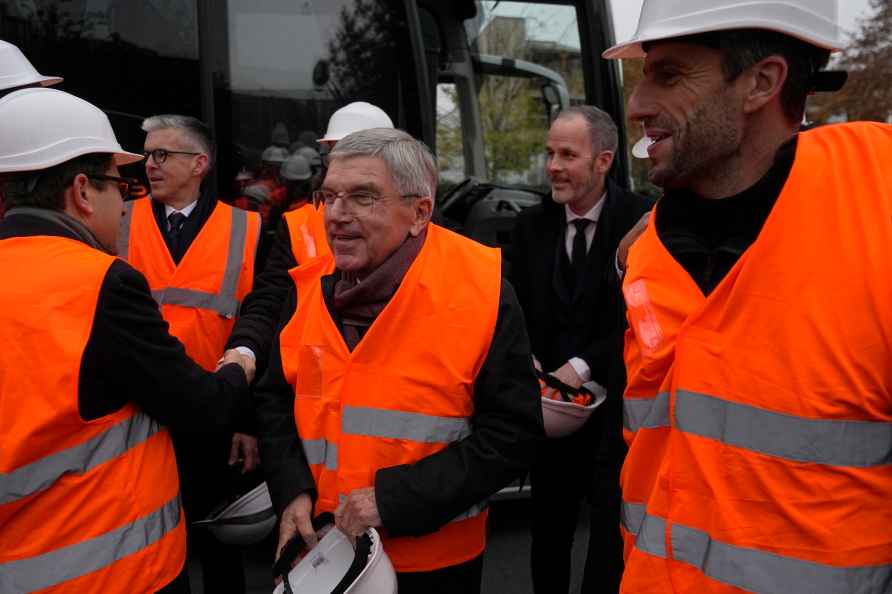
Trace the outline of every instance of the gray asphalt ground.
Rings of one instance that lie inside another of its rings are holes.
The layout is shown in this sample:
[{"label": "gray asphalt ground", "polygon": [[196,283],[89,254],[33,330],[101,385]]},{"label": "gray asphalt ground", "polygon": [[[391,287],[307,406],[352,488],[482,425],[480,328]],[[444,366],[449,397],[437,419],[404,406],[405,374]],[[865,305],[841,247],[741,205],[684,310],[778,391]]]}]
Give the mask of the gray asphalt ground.
[{"label": "gray asphalt ground", "polygon": [[[529,500],[501,500],[491,504],[489,527],[490,531],[484,565],[483,594],[532,594],[529,564],[530,547],[529,524]],[[260,545],[245,550],[246,575],[249,594],[271,594],[272,588],[270,569],[275,543],[271,537]],[[587,505],[583,507],[577,527],[573,556],[574,574],[572,578],[571,594],[578,594],[581,583],[581,574],[588,542],[588,522]],[[200,568],[194,560],[190,560],[190,574],[193,594],[202,594]]]}]

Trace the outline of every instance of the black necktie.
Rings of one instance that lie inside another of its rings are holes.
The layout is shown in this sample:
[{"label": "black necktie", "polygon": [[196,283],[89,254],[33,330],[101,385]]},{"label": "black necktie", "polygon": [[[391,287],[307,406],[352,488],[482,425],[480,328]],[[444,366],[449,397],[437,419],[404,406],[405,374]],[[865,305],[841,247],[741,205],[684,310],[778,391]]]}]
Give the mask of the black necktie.
[{"label": "black necktie", "polygon": [[571,260],[571,268],[573,272],[574,290],[581,288],[585,275],[587,255],[586,229],[593,222],[588,219],[576,219],[570,222],[575,228],[576,232],[572,243]]},{"label": "black necktie", "polygon": [[168,235],[170,242],[171,253],[176,254],[179,248],[180,239],[180,235],[184,224],[187,219],[187,216],[179,212],[173,212],[168,217],[169,226]]}]

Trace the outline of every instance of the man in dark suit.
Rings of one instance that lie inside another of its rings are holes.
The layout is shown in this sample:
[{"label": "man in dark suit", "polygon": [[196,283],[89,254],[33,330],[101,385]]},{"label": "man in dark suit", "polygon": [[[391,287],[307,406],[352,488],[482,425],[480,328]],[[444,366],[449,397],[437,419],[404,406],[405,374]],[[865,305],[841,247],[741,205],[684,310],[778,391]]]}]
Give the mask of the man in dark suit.
[{"label": "man in dark suit", "polygon": [[532,571],[535,594],[568,593],[570,578],[570,556],[579,507],[586,495],[592,503],[591,537],[582,592],[618,592],[622,569],[622,543],[619,532],[620,515],[619,471],[624,453],[621,429],[621,401],[625,380],[622,358],[622,332],[625,324],[621,293],[613,261],[620,240],[651,206],[650,200],[619,187],[607,177],[617,145],[617,128],[608,114],[593,106],[575,106],[563,111],[551,126],[548,137],[546,170],[552,185],[551,199],[520,214],[515,228],[511,277],[524,311],[537,366],[575,388],[591,380],[607,389],[608,399],[578,432],[565,438],[549,439],[540,447],[531,475],[533,507],[532,534]]}]

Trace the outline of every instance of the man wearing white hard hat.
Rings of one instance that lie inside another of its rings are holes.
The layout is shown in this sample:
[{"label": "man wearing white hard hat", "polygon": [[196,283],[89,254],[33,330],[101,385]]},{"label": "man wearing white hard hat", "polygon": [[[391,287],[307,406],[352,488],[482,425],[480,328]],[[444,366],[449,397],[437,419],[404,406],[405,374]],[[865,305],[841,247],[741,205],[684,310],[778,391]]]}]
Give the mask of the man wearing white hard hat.
[{"label": "man wearing white hard hat", "polygon": [[13,44],[0,40],[0,96],[20,88],[40,86],[45,87],[57,84],[63,81],[62,77],[47,76],[41,75],[19,49]]},{"label": "man wearing white hard hat", "polygon": [[[43,86],[44,87],[51,86],[62,82],[62,78],[41,75],[19,49],[13,44],[0,40],[0,97],[20,88]],[[5,209],[3,195],[3,183],[0,179],[0,218],[2,218]]]},{"label": "man wearing white hard hat", "polygon": [[0,269],[5,280],[0,290],[0,338],[6,346],[0,353],[0,436],[0,521],[3,544],[0,548],[0,591],[11,594],[51,589],[55,592],[188,592],[184,525],[174,453],[164,425],[194,432],[224,431],[249,410],[248,379],[237,358],[229,357],[217,373],[207,373],[187,356],[181,343],[169,334],[144,276],[115,256],[123,203],[131,181],[119,176],[118,166],[141,160],[142,156],[121,150],[106,116],[98,108],[70,94],[36,87],[18,91],[0,99],[0,174],[8,175],[9,212],[0,225]]},{"label": "man wearing white hard hat", "polygon": [[892,161],[892,126],[873,123],[838,124],[799,132],[808,93],[837,89],[842,81],[823,69],[831,52],[843,47],[835,0],[739,1],[721,0],[645,0],[636,36],[604,52],[607,58],[645,57],[643,79],[629,100],[628,114],[649,136],[650,179],[665,190],[645,231],[630,250],[623,286],[630,328],[625,340],[628,384],[624,399],[624,431],[630,448],[622,473],[625,568],[622,592],[800,592],[837,594],[889,591],[892,580],[892,524],[888,520],[892,451],[892,186],[887,165]]},{"label": "man wearing white hard hat", "polygon": [[[308,203],[285,213],[269,252],[264,270],[256,280],[254,289],[244,302],[240,315],[227,344],[227,349],[239,348],[243,352],[249,352],[256,356],[258,369],[264,369],[268,360],[268,353],[274,337],[283,303],[294,284],[287,271],[294,267],[330,253],[323,224],[323,205]],[[328,150],[349,133],[372,128],[393,128],[392,121],[383,110],[373,105],[362,102],[354,102],[336,111],[330,118],[326,135],[318,141]],[[301,148],[301,154],[308,158],[311,149]]]}]

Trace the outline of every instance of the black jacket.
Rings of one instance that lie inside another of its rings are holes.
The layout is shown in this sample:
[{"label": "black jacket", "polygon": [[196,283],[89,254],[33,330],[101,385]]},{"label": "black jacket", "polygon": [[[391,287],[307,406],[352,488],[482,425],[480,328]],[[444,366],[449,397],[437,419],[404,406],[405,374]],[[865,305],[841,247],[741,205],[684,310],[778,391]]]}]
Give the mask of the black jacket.
[{"label": "black jacket", "polygon": [[[486,499],[512,480],[524,475],[532,460],[536,442],[544,436],[538,390],[531,363],[529,345],[520,309],[511,285],[503,280],[494,338],[474,386],[474,409],[471,435],[418,462],[378,470],[375,482],[376,499],[383,525],[390,535],[421,535],[433,532],[470,507]],[[278,334],[270,353],[269,366],[255,393],[262,456],[273,501],[279,513],[302,492],[315,493],[315,485],[295,427],[293,390],[283,378]],[[324,296],[331,316],[335,275],[321,278]],[[296,308],[296,292],[291,288],[282,319],[289,320]]]},{"label": "black jacket", "polygon": [[[653,204],[649,199],[621,188],[608,179],[606,197],[588,255],[585,287],[571,296],[567,290],[560,270],[561,258],[565,256],[566,208],[550,199],[521,213],[515,227],[512,247],[511,278],[526,318],[532,349],[546,371],[553,371],[573,357],[581,357],[590,368],[592,379],[608,389],[608,400],[590,420],[587,429],[605,435],[610,444],[609,457],[621,456],[621,403],[625,382],[622,348],[625,319],[624,304],[614,265],[615,254],[620,240]],[[558,333],[574,336],[575,344],[570,347],[556,339]],[[601,440],[602,453],[607,445]]]},{"label": "black jacket", "polygon": [[[226,365],[216,373],[208,373],[190,359],[179,341],[170,335],[143,275],[120,259],[111,265],[101,286],[90,335],[82,356],[78,381],[78,398],[81,417],[88,421],[113,413],[131,402],[161,423],[184,432],[197,433],[212,433],[232,430],[234,422],[249,413],[248,384],[239,365]],[[0,221],[0,241],[16,237],[59,236],[79,240],[75,235],[54,223],[26,215],[13,215]]]},{"label": "black jacket", "polygon": [[255,276],[252,290],[242,303],[238,317],[226,345],[226,350],[240,346],[250,348],[255,354],[258,373],[262,373],[267,367],[269,360],[269,351],[278,328],[284,305],[290,291],[294,289],[294,283],[288,272],[292,268],[298,265],[293,254],[287,222],[283,216],[269,249],[265,264],[261,273]]}]

